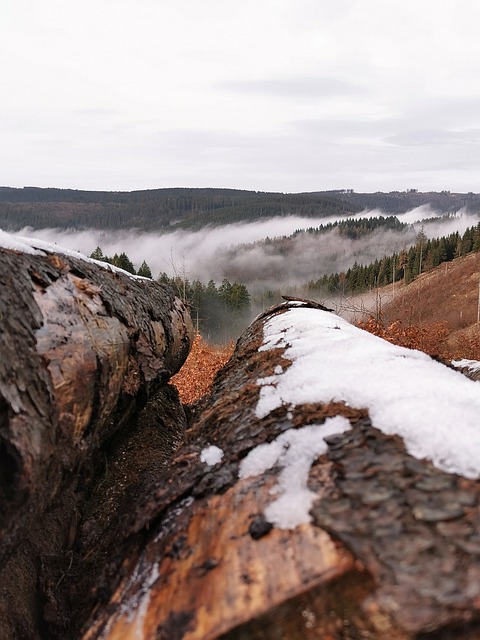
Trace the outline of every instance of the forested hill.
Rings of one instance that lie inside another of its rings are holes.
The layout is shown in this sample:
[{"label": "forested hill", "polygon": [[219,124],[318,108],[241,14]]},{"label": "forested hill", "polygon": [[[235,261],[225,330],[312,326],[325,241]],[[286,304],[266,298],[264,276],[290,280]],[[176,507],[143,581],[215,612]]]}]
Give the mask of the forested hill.
[{"label": "forested hill", "polygon": [[277,216],[294,215],[317,218],[351,214],[360,211],[362,207],[344,202],[339,194],[290,194],[208,188],[202,189],[175,188],[125,192],[80,191],[68,189],[26,187],[21,189],[0,187],[0,228],[9,231],[17,231],[27,226],[38,228],[50,227],[83,229],[88,228],[158,230],[175,227],[197,229],[209,224],[216,225],[251,221]]},{"label": "forested hill", "polygon": [[387,214],[401,214],[423,205],[429,205],[438,212],[445,213],[455,213],[464,207],[472,212],[480,212],[480,194],[470,193],[454,193],[449,191],[433,192],[420,192],[414,188],[406,191],[401,191],[366,193],[357,193],[352,190],[341,190],[320,192],[314,195],[321,195],[340,198],[352,208],[369,209],[378,209]]},{"label": "forested hill", "polygon": [[9,231],[17,231],[27,226],[38,228],[50,227],[84,229],[88,228],[115,229],[125,229],[136,228],[147,231],[177,228],[198,229],[207,225],[223,225],[232,223],[253,221],[278,216],[293,215],[315,218],[349,215],[368,209],[379,209],[388,214],[400,214],[422,205],[429,205],[438,212],[449,213],[465,208],[475,212],[480,211],[480,194],[462,194],[445,191],[439,192],[421,193],[413,189],[404,192],[374,193],[357,193],[351,190],[344,190],[291,194],[211,188],[174,188],[124,192],[85,191],[80,190],[30,187],[20,188],[0,187],[0,228]]}]

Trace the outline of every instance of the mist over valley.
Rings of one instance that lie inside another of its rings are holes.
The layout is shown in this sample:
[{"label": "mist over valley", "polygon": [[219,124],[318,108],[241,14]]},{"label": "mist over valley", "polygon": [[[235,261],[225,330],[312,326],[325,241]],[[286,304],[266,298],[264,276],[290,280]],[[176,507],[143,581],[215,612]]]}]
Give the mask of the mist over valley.
[{"label": "mist over valley", "polygon": [[52,228],[36,229],[27,227],[15,232],[16,235],[31,236],[89,255],[98,245],[109,256],[126,252],[137,269],[145,260],[150,267],[154,278],[165,272],[170,277],[181,276],[193,280],[222,282],[224,278],[245,284],[253,293],[268,289],[299,287],[326,274],[344,271],[355,263],[366,264],[409,247],[415,243],[418,232],[423,227],[428,238],[440,237],[456,231],[463,233],[467,227],[477,224],[480,215],[461,211],[446,218],[426,205],[396,216],[405,226],[398,230],[379,227],[368,233],[353,238],[341,233],[338,227],[317,234],[313,230],[350,219],[361,220],[386,216],[382,210],[366,210],[348,218],[337,216],[317,219],[294,216],[276,217],[258,221],[217,226],[209,225],[194,231],[181,229],[163,232],[144,232],[136,229],[126,230],[103,230],[95,229],[79,230]]},{"label": "mist over valley", "polygon": [[[480,219],[480,198],[477,194],[423,193],[415,191],[363,194],[348,190],[299,194],[288,194],[220,189],[163,189],[135,192],[81,192],[73,190],[28,188],[22,189],[0,188],[0,228],[16,235],[33,237],[89,256],[92,252],[121,267],[131,269],[115,260],[124,256],[135,272],[147,265],[147,274],[173,285],[189,305],[197,325],[205,336],[213,341],[225,342],[239,335],[255,315],[287,295],[306,297],[323,302],[348,319],[378,307],[377,288],[396,280],[414,278],[422,269],[412,252],[418,245],[419,233],[426,243],[474,227]],[[439,249],[424,245],[431,265],[439,258]],[[448,260],[459,253],[450,246]],[[385,302],[389,295],[382,293]]]}]

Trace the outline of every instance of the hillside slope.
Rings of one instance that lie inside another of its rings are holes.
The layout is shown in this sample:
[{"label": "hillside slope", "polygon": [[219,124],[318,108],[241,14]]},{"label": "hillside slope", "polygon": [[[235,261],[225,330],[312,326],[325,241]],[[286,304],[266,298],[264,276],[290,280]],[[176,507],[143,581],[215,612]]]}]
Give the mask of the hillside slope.
[{"label": "hillside slope", "polygon": [[401,214],[420,206],[430,205],[434,210],[446,213],[452,213],[464,208],[472,212],[478,211],[480,207],[480,195],[472,193],[456,193],[448,191],[434,192],[420,192],[415,189],[405,191],[380,192],[368,193],[357,193],[351,190],[341,191],[332,191],[320,192],[326,195],[341,197],[345,202],[362,209],[379,209],[388,214]]},{"label": "hillside slope", "polygon": [[[382,307],[382,319],[385,326],[397,320],[405,327],[430,325],[434,323],[445,323],[447,334],[445,347],[450,353],[451,357],[458,357],[480,359],[480,327],[477,323],[480,279],[480,253],[476,252],[440,265],[432,270],[419,276],[415,281],[405,286],[401,283],[397,283],[393,297]],[[392,296],[392,286],[380,290],[379,296],[386,298]]]}]

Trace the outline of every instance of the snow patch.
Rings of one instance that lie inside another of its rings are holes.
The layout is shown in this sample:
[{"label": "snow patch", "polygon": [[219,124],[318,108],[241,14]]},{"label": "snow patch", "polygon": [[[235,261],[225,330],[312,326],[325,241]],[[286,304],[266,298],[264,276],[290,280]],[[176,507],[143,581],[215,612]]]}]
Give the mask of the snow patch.
[{"label": "snow patch", "polygon": [[224,453],[222,449],[214,445],[210,445],[203,449],[200,454],[200,458],[201,462],[206,463],[209,467],[219,463],[223,457]]},{"label": "snow patch", "polygon": [[433,360],[422,352],[399,347],[356,327],[339,317],[316,309],[295,307],[268,320],[264,328],[264,344],[260,347],[261,351],[279,347],[285,347],[284,357],[293,363],[281,374],[257,380],[260,387],[259,400],[255,411],[257,418],[263,418],[275,409],[283,405],[289,408],[306,403],[344,402],[352,407],[368,409],[373,425],[387,435],[396,434],[402,438],[410,455],[420,459],[427,458],[443,471],[460,474],[468,478],[478,478],[480,474],[480,396],[477,383]]},{"label": "snow patch", "polygon": [[18,237],[13,236],[4,231],[0,229],[0,247],[9,250],[18,251],[16,252],[40,255],[45,255],[44,252],[37,250],[28,242],[26,238]]},{"label": "snow patch", "polygon": [[338,416],[327,419],[323,424],[306,426],[299,429],[291,429],[281,434],[272,442],[259,445],[251,451],[241,462],[238,477],[243,478],[262,474],[278,464],[282,469],[278,477],[278,483],[270,492],[274,494],[280,494],[278,498],[268,505],[264,513],[266,520],[278,528],[291,529],[311,521],[309,513],[317,495],[307,488],[308,475],[312,464],[318,456],[326,453],[328,447],[324,438],[333,435],[343,433],[352,427],[345,417]]}]

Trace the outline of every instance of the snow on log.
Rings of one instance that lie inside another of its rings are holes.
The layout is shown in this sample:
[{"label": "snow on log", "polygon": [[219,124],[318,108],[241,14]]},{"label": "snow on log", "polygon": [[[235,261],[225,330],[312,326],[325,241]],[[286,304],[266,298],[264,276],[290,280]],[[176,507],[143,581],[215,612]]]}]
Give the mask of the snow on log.
[{"label": "snow on log", "polygon": [[454,361],[450,364],[466,376],[471,379],[476,381],[480,381],[480,361],[464,359],[462,360]]},{"label": "snow on log", "polygon": [[480,520],[479,501],[480,447],[480,399],[477,384],[419,352],[396,347],[353,326],[334,315],[303,302],[290,301],[259,317],[240,339],[231,360],[218,375],[211,395],[195,409],[186,440],[135,506],[122,534],[125,544],[105,581],[112,594],[84,626],[82,640],[261,638],[359,638],[403,640],[424,637],[472,640],[480,635]]},{"label": "snow on log", "polygon": [[186,309],[169,288],[156,282],[134,277],[120,270],[44,243],[13,238],[2,232],[0,236],[0,535],[0,637],[35,637],[55,603],[47,600],[52,587],[49,565],[55,559],[57,566],[54,584],[65,579],[65,568],[72,564],[74,542],[77,537],[83,502],[103,471],[116,434],[129,432],[154,402],[161,405],[157,410],[168,423],[161,446],[170,452],[183,437],[185,419],[178,398],[171,399],[165,383],[182,365],[188,354],[193,337],[193,325]]}]

